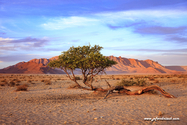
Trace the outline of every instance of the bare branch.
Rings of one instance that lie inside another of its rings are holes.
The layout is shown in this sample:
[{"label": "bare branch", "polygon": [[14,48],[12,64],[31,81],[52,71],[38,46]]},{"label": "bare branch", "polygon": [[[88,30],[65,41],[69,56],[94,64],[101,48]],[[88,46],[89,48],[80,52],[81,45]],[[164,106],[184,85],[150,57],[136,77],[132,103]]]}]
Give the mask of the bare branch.
[{"label": "bare branch", "polygon": [[107,82],[108,87],[112,88],[111,87],[111,86],[108,81],[105,80],[106,84]]}]

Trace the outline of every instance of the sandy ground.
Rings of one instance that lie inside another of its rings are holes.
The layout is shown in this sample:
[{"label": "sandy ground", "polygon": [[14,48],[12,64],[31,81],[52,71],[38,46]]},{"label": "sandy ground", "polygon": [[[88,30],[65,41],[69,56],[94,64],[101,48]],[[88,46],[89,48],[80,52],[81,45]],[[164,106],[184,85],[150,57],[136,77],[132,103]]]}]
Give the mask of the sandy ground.
[{"label": "sandy ground", "polygon": [[[163,125],[187,125],[187,88],[186,84],[178,83],[159,83],[158,85],[162,87],[166,91],[172,94],[178,98],[167,98],[163,96],[158,91],[158,94],[151,94],[133,95],[129,95],[114,93],[109,95],[107,99],[103,99],[105,93],[101,94],[79,89],[68,89],[68,87],[74,83],[69,80],[59,80],[52,82],[52,85],[46,85],[42,82],[38,81],[34,83],[29,84],[28,91],[20,91],[16,92],[16,87],[2,86],[0,88],[0,124],[5,125],[46,125],[52,125],[50,124],[59,125],[63,124],[78,125],[83,125],[87,124],[98,125],[139,125]],[[157,118],[179,118],[179,120],[159,121],[161,120],[153,121],[147,121],[143,118]],[[113,85],[119,80],[108,79],[107,81]],[[105,86],[107,84],[103,80],[98,80],[98,84]],[[127,87],[132,90],[138,89],[141,87]],[[159,112],[161,112],[162,116],[159,116]]]}]

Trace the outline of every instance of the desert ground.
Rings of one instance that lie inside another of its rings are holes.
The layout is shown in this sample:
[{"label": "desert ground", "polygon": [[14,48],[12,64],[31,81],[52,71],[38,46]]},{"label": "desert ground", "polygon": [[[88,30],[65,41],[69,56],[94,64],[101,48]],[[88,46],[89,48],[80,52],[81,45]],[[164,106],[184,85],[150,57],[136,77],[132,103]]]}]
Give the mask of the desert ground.
[{"label": "desert ground", "polygon": [[[144,80],[147,85],[158,85],[167,92],[175,96],[177,98],[167,98],[158,91],[155,93],[145,93],[141,95],[130,95],[115,93],[109,94],[106,99],[103,99],[106,93],[96,92],[74,88],[74,82],[70,80],[66,75],[60,75],[40,74],[36,75],[30,74],[0,74],[0,124],[5,125],[52,125],[50,124],[59,125],[65,124],[70,125],[84,125],[88,124],[95,125],[152,125],[152,124],[157,125],[187,125],[187,74],[142,74],[98,75],[94,80],[93,85],[105,88],[107,87],[106,80],[113,86],[118,85],[122,79],[130,81]],[[127,88],[133,91],[142,88],[142,86],[127,86]],[[82,76],[77,74],[78,81],[81,85],[82,80]],[[152,118],[146,121],[145,118]],[[165,120],[161,120],[161,118],[165,118]]]}]

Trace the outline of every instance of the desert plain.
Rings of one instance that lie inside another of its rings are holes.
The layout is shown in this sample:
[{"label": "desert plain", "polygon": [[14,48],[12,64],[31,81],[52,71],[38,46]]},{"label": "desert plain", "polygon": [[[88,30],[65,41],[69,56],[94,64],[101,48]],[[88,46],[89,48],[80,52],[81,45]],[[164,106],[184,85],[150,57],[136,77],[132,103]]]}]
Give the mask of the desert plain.
[{"label": "desert plain", "polygon": [[[70,80],[66,75],[50,74],[0,74],[0,125],[7,125],[63,125],[61,124],[73,125],[137,125],[187,125],[187,74],[129,74],[107,75],[99,75],[94,78],[93,84],[96,86],[100,86],[104,88],[108,88],[106,81],[110,83],[113,86],[118,85],[122,79],[130,81],[144,80],[147,85],[157,85],[169,93],[175,96],[177,98],[167,98],[158,91],[155,93],[145,93],[141,95],[130,95],[115,93],[109,94],[105,100],[104,97],[106,93],[96,92],[74,88],[74,82]],[[127,88],[133,91],[143,88],[141,86],[127,86]],[[76,75],[80,84],[82,84],[82,75]],[[148,120],[144,118],[152,118]]]}]

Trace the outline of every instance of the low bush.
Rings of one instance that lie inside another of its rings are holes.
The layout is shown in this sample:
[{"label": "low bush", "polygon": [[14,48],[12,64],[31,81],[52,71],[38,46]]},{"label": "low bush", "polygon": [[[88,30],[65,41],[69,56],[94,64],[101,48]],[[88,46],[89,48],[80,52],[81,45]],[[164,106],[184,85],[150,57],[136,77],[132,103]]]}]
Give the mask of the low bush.
[{"label": "low bush", "polygon": [[8,84],[8,86],[13,87],[17,84],[13,81],[9,81],[11,82]]},{"label": "low bush", "polygon": [[44,78],[43,80],[42,78],[41,82],[45,82]]},{"label": "low bush", "polygon": [[27,91],[28,85],[26,84],[21,85],[17,86],[16,92],[17,91]]},{"label": "low bush", "polygon": [[78,76],[75,76],[76,81],[77,80],[81,80],[82,79]]},{"label": "low bush", "polygon": [[136,82],[132,81],[130,81],[122,79],[121,81],[117,83],[117,86],[132,86],[136,84]]},{"label": "low bush", "polygon": [[122,79],[121,81],[117,83],[117,86],[131,86],[135,85],[140,86],[146,86],[146,84],[145,80],[139,80],[138,78],[137,82],[133,81],[130,81]]},{"label": "low bush", "polygon": [[150,81],[154,81],[155,80],[154,77],[150,77],[148,78]]},{"label": "low bush", "polygon": [[0,86],[4,86],[8,83],[5,82],[0,82]]},{"label": "low bush", "polygon": [[136,85],[139,86],[145,86],[146,84],[145,80],[139,80],[138,78]]},{"label": "low bush", "polygon": [[44,81],[45,85],[51,85],[52,84],[50,80],[46,80]]}]

